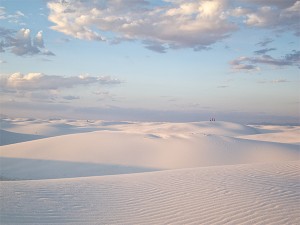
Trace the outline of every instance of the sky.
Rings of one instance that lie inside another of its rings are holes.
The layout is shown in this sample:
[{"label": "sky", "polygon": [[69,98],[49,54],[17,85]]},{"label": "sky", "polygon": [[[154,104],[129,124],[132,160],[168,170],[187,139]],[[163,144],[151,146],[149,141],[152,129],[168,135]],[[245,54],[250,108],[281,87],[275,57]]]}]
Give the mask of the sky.
[{"label": "sky", "polygon": [[1,115],[15,117],[90,119],[148,121],[171,121],[176,122],[208,120],[213,116],[217,120],[223,120],[247,123],[274,123],[283,124],[300,123],[299,113],[300,109],[300,1],[294,0],[130,0],[93,0],[89,1],[71,0],[0,0],[0,67]]}]

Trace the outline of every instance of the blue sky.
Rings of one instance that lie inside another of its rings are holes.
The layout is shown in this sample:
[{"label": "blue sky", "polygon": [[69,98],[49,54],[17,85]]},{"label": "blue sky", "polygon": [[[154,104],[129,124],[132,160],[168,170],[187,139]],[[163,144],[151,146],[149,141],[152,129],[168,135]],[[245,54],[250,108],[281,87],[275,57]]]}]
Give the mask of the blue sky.
[{"label": "blue sky", "polygon": [[213,116],[218,119],[249,123],[254,122],[295,123],[299,122],[299,111],[300,23],[300,1],[292,0],[283,1],[275,0],[260,1],[256,0],[191,0],[187,1],[177,0],[154,1],[138,0],[125,1],[115,0],[108,1],[34,0],[24,2],[20,0],[2,0],[0,4],[1,96],[1,114],[17,117],[57,117],[91,119],[162,121],[187,121],[206,120]]}]

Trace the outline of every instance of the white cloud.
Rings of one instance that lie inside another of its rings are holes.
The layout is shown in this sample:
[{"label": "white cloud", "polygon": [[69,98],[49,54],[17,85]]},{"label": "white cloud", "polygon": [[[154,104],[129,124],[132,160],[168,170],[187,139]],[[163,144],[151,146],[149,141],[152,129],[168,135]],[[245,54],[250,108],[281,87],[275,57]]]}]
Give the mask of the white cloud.
[{"label": "white cloud", "polygon": [[96,0],[92,1],[64,1],[52,0],[47,4],[50,11],[48,19],[55,24],[50,28],[65,34],[79,39],[105,41],[111,43],[115,43],[125,40],[138,40],[145,44],[148,49],[163,53],[169,48],[192,48],[196,50],[206,49],[211,45],[227,37],[237,29],[240,23],[244,21],[245,25],[257,27],[275,29],[283,31],[292,31],[300,35],[299,26],[300,13],[299,15],[300,1],[292,0],[268,0],[264,1],[254,0],[241,0],[237,1],[229,0],[204,0],[200,1],[196,0],[161,0],[160,4],[153,4],[153,2],[144,0],[124,1],[117,0],[105,1]]},{"label": "white cloud", "polygon": [[[163,6],[154,6],[149,2],[142,0],[136,0],[134,1],[96,1],[90,2],[78,1],[70,2],[70,4],[62,4],[58,1],[54,1],[47,3],[50,10],[49,20],[55,24],[51,28],[55,30],[79,39],[94,40],[106,40],[110,42],[117,40],[140,40],[146,43],[154,43],[150,45],[146,44],[149,49],[163,53],[165,48],[178,48],[185,47],[199,49],[212,44],[226,37],[238,27],[227,20],[225,11],[227,6],[226,0],[220,0],[212,1],[208,0],[200,1],[193,0],[187,1],[169,1],[169,3]],[[114,37],[111,39],[111,31]],[[110,32],[110,36],[105,34]]]},{"label": "white cloud", "polygon": [[82,85],[94,84],[103,85],[109,85],[120,84],[121,82],[120,80],[112,78],[108,76],[96,77],[87,76],[67,77],[60,76],[54,75],[47,75],[40,73],[34,73],[22,74],[18,72],[7,76],[1,76],[1,80],[0,87],[5,91],[11,91],[15,90],[22,91],[48,90],[54,90],[66,88],[71,88],[75,86]]},{"label": "white cloud", "polygon": [[5,18],[6,12],[5,7],[0,7],[0,19],[5,19],[6,17]]},{"label": "white cloud", "polygon": [[18,12],[17,10],[15,14],[21,17],[24,17],[25,15],[25,14],[18,10]]},{"label": "white cloud", "polygon": [[283,31],[293,31],[297,35],[299,34],[300,6],[300,0],[263,0],[265,1],[257,0],[240,0],[241,3],[247,3],[243,5],[245,6],[240,6],[231,11],[231,15],[239,17],[244,17],[244,23],[249,26],[272,29]]},{"label": "white cloud", "polygon": [[[3,96],[3,100],[6,99],[18,99],[24,101],[25,98],[27,102],[28,101],[50,103],[69,103],[72,101],[81,99],[80,95],[74,95],[71,88],[75,88],[79,86],[92,89],[97,88],[108,87],[122,83],[120,80],[112,78],[108,76],[99,76],[99,77],[83,75],[79,76],[68,77],[53,75],[47,75],[40,73],[34,73],[22,74],[18,72],[10,75],[0,75],[0,92]],[[109,99],[114,100],[113,96],[108,92],[100,92],[96,94],[103,99]]]},{"label": "white cloud", "polygon": [[9,14],[6,12],[6,8],[4,7],[0,7],[0,20],[6,20],[11,23],[22,24],[22,22],[20,22],[20,19],[24,17],[26,17],[26,16],[23,12],[19,11],[20,10],[14,12],[14,13]]},{"label": "white cloud", "polygon": [[55,54],[45,48],[43,39],[43,35],[42,31],[39,31],[33,39],[31,36],[31,31],[32,30],[23,28],[16,32],[16,31],[8,29],[2,28],[0,26],[0,51],[5,52],[3,51],[8,50],[12,53],[19,56],[30,55],[46,55],[51,56]]},{"label": "white cloud", "polygon": [[39,31],[36,35],[34,39],[33,40],[34,45],[41,48],[44,48],[43,34],[42,31]]},{"label": "white cloud", "polygon": [[251,12],[251,10],[244,8],[240,6],[239,6],[235,8],[234,8],[229,12],[232,16],[239,17],[243,16]]},{"label": "white cloud", "polygon": [[277,18],[279,17],[275,17],[279,14],[271,7],[269,6],[264,6],[260,8],[252,13],[250,13],[246,14],[247,19],[245,21],[246,24],[250,26],[265,27],[269,26],[273,26],[277,24],[278,23]]}]

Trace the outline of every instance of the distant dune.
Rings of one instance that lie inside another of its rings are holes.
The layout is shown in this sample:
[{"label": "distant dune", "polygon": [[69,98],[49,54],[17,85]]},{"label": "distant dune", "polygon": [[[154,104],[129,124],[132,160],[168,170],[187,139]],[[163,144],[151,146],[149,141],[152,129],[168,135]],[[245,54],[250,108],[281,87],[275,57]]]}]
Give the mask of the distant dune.
[{"label": "distant dune", "polygon": [[226,122],[164,123],[111,122],[101,121],[2,119],[1,144],[0,150],[1,180],[1,197],[0,212],[1,224],[300,224],[299,216],[300,188],[299,164],[300,154],[299,126],[249,126]]},{"label": "distant dune", "polygon": [[300,144],[300,127],[298,126],[272,126],[268,125],[270,126],[258,126],[256,127],[261,127],[266,130],[267,129],[269,133],[256,134],[239,136],[239,138],[247,139],[252,140],[259,140],[271,142],[288,143]]}]

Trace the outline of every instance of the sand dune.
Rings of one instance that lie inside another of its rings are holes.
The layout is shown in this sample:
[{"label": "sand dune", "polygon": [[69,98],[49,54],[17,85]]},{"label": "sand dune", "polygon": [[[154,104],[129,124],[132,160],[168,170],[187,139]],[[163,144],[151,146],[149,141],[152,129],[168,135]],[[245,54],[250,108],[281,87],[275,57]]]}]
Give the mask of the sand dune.
[{"label": "sand dune", "polygon": [[65,120],[57,119],[43,120],[35,119],[31,119],[20,118],[16,119],[0,119],[2,129],[7,131],[12,132],[31,135],[39,135],[48,137],[57,136],[68,134],[88,132],[98,130],[96,127],[92,127],[86,126],[87,124],[80,121]]},{"label": "sand dune", "polygon": [[[145,169],[160,170],[207,166],[268,162],[278,162],[299,159],[299,147],[296,145],[276,143],[272,143],[206,134],[198,133],[165,133],[165,136],[157,133],[153,134],[137,133],[130,132],[126,131],[101,131],[60,136],[9,145],[1,147],[0,152],[2,169],[1,170],[1,177],[16,179],[30,179],[47,178],[55,178],[78,176],[82,176],[81,169],[85,175],[107,175],[123,173],[124,167],[133,167],[135,172],[143,172]],[[99,166],[97,172],[91,170],[91,174],[87,173],[86,166],[78,168],[69,167],[59,162],[92,163],[92,169],[94,164],[102,165],[103,169]],[[107,166],[112,166],[115,165],[114,173],[106,169]],[[56,177],[52,173],[58,170],[58,165],[62,166],[60,170],[62,174],[56,173]],[[45,173],[44,167],[47,167],[49,172]],[[51,171],[51,165],[55,167]],[[40,160],[44,160],[42,164]],[[52,161],[60,161],[55,163]],[[78,171],[77,175],[74,171]]]},{"label": "sand dune", "polygon": [[0,224],[162,224],[300,224],[299,213],[300,189],[300,171],[299,126],[249,126],[225,122],[168,123],[150,123],[53,119],[49,120],[25,119],[10,119],[6,118],[1,120],[2,138],[0,149],[0,186]]},{"label": "sand dune", "polygon": [[300,224],[299,191],[300,186],[299,179],[300,162],[285,162],[287,163],[242,165],[187,169],[157,172],[99,177],[65,179],[33,181],[1,181],[1,224],[158,224],[281,224]]},{"label": "sand dune", "polygon": [[22,118],[16,119],[2,119],[0,121],[2,130],[18,133],[40,135],[51,137],[67,134],[79,133],[103,130],[119,131],[123,131],[137,133],[148,133],[152,134],[156,133],[167,136],[172,134],[189,133],[201,132],[203,134],[212,134],[226,136],[248,135],[259,134],[265,132],[265,130],[261,128],[257,128],[228,122],[210,122],[178,123],[159,123],[125,122],[105,121],[73,120],[53,119],[49,120],[27,119]]},{"label": "sand dune", "polygon": [[[300,144],[300,127],[298,126],[265,126],[262,128],[267,129],[268,129],[269,133],[256,134],[239,136],[239,138],[247,139],[252,140],[259,140],[271,142],[288,143]],[[260,127],[262,126],[256,126],[258,127],[256,128]]]}]

